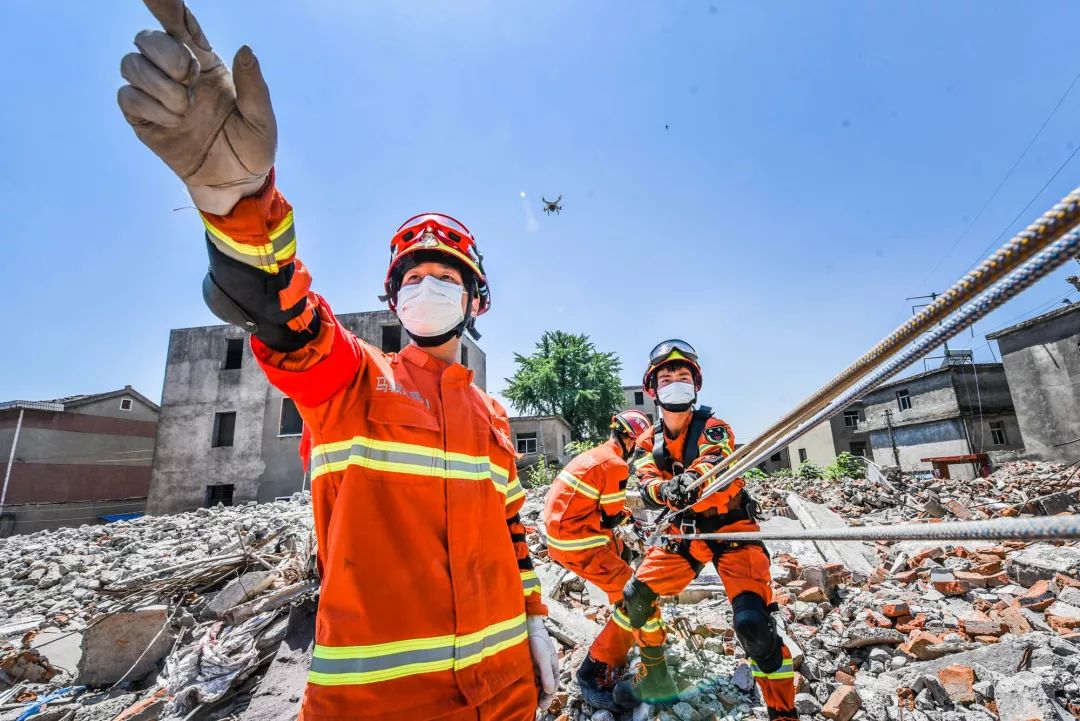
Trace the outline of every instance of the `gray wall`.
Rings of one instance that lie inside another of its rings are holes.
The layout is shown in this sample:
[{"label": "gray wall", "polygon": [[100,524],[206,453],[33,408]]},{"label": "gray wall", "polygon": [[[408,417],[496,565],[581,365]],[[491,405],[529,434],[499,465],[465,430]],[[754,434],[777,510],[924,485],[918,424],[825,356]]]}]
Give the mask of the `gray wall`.
[{"label": "gray wall", "polygon": [[[658,414],[655,401],[645,393],[641,385],[634,386],[623,386],[622,388],[625,400],[621,410],[637,409],[645,413],[654,421],[658,418]],[[635,392],[641,392],[643,403],[639,404],[635,402]]]},{"label": "gray wall", "polygon": [[[267,501],[299,491],[307,486],[298,453],[299,435],[279,436],[282,394],[267,382],[251,353],[245,334],[228,325],[173,330],[170,335],[156,451],[147,511],[153,514],[177,512],[203,506],[208,485],[233,484],[233,502]],[[338,315],[343,325],[368,343],[380,347],[383,325],[398,326],[396,317],[388,311]],[[236,412],[233,446],[215,448],[211,446],[216,412]],[[468,367],[475,372],[474,382],[483,389],[486,385],[486,357],[471,339],[465,339],[469,352]],[[227,338],[245,338],[241,369],[223,370]],[[409,339],[402,333],[403,343]]]},{"label": "gray wall", "polygon": [[[1001,364],[968,364],[900,381],[866,395],[863,402],[870,439],[872,459],[880,465],[896,465],[886,421],[886,411],[890,411],[893,430],[902,468],[911,471],[932,469],[932,464],[921,462],[922,458],[1013,450],[1022,447],[1020,428],[1012,408],[1008,382]],[[1007,444],[994,445],[990,428],[992,422],[1004,423]],[[971,465],[950,467],[953,478],[970,479],[976,475]],[[895,392],[905,388],[910,395],[911,409],[899,411]]]},{"label": "gray wall", "polygon": [[146,498],[133,499],[63,503],[33,504],[24,504],[5,507],[0,518],[0,538],[10,535],[86,525],[101,525],[100,515],[135,513],[145,512]]},{"label": "gray wall", "polygon": [[[835,454],[838,455],[845,452],[851,452],[851,443],[856,442],[866,443],[867,455],[870,454],[869,434],[866,429],[867,425],[865,411],[861,403],[855,403],[843,412],[839,413],[830,420]],[[857,411],[859,419],[858,426],[854,428],[845,426],[844,415],[848,411]]]},{"label": "gray wall", "polygon": [[1012,394],[1026,453],[1029,457],[1070,463],[1080,457],[1080,442],[1054,448],[1056,444],[1066,443],[1080,437],[1080,306],[1040,323],[999,336],[997,340]]},{"label": "gray wall", "polygon": [[[135,394],[121,394],[119,395],[82,404],[66,406],[65,412],[102,416],[130,420],[156,422],[158,418],[158,410],[144,404]],[[131,410],[121,410],[121,400],[126,398],[131,399]]]},{"label": "gray wall", "polygon": [[[923,422],[959,416],[960,410],[950,373],[937,373],[916,379],[907,382],[898,382],[880,390],[870,392],[862,398],[868,431],[876,431],[886,427],[886,410],[891,411],[892,423],[898,425]],[[904,411],[899,410],[895,393],[905,388],[909,393],[912,407]]]},{"label": "gray wall", "polygon": [[537,453],[520,456],[517,461],[518,469],[533,465],[542,454],[551,463],[563,466],[572,458],[564,450],[565,442],[571,441],[571,428],[561,417],[552,416],[530,417],[510,417],[511,433],[516,448],[518,434],[522,432],[537,434]]},{"label": "gray wall", "polygon": [[[969,453],[967,440],[961,418],[894,427],[895,440],[898,448],[901,468],[907,471],[932,470],[932,464],[922,462],[921,458],[963,455]],[[888,430],[875,430],[870,433],[872,449],[872,460],[879,465],[886,466],[896,465]],[[954,466],[949,471],[954,478],[975,478],[969,466]]]}]

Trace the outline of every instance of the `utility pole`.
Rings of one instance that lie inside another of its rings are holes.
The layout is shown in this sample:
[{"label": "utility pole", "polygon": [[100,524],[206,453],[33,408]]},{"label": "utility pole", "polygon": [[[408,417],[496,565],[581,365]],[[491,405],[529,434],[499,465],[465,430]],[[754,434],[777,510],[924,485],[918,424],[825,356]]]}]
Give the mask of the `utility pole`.
[{"label": "utility pole", "polygon": [[898,448],[895,437],[894,427],[892,421],[892,411],[889,409],[885,409],[885,415],[886,423],[889,434],[895,465],[899,468],[901,464],[899,456]]}]

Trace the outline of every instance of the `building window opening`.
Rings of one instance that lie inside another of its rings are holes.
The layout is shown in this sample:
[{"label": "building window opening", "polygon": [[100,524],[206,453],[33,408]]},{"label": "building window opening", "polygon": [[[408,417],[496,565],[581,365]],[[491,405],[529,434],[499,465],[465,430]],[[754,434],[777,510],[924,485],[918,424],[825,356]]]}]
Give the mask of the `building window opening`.
[{"label": "building window opening", "polygon": [[850,428],[858,428],[859,420],[859,410],[850,410],[844,412],[843,417],[845,427]]},{"label": "building window opening", "polygon": [[227,370],[240,369],[242,365],[244,338],[230,338],[226,340],[226,351],[223,369]]},{"label": "building window opening", "polygon": [[120,411],[130,411],[132,408],[132,400],[129,398],[122,398],[120,404]]},{"label": "building window opening", "polygon": [[279,436],[292,436],[301,435],[303,428],[303,421],[297,409],[295,402],[290,398],[282,398],[280,413],[279,430]]},{"label": "building window opening", "polygon": [[798,456],[800,463],[808,461],[808,456],[806,448],[798,448]]},{"label": "building window opening", "polygon": [[233,502],[234,484],[217,484],[206,486],[205,506],[209,508],[221,504],[227,506],[232,506]]},{"label": "building window opening", "polygon": [[778,452],[771,455],[770,458],[770,462],[775,463],[780,463],[782,459],[782,456],[780,452]]},{"label": "building window opening", "polygon": [[865,442],[851,442],[849,446],[851,455],[859,457],[867,457],[867,447]]},{"label": "building window opening", "polygon": [[469,357],[468,348],[463,341],[461,348],[461,365],[467,368],[469,367]]},{"label": "building window opening", "polygon": [[401,347],[401,337],[400,326],[396,325],[383,325],[381,328],[381,350],[386,353],[395,353],[400,351]]},{"label": "building window opening", "polygon": [[518,433],[516,440],[516,448],[518,453],[527,454],[533,454],[537,452],[537,435],[534,431],[533,433]]},{"label": "building window opening", "polygon": [[642,391],[634,391],[634,404],[637,406],[644,406],[644,395]]},{"label": "building window opening", "polygon": [[232,447],[234,440],[234,435],[236,416],[236,412],[223,412],[215,414],[213,432],[212,447]]},{"label": "building window opening", "polygon": [[993,445],[998,446],[1003,446],[1008,444],[1006,429],[1003,421],[989,423]]},{"label": "building window opening", "polygon": [[896,391],[895,395],[898,407],[900,411],[903,411],[911,409],[911,402],[909,392],[905,389]]}]

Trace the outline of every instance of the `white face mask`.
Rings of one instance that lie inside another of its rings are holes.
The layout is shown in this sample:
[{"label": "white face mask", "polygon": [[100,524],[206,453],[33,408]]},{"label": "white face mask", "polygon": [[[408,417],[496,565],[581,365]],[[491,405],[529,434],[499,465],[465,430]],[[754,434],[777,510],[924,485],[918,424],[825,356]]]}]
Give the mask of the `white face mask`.
[{"label": "white face mask", "polygon": [[419,283],[404,286],[399,289],[397,301],[397,316],[408,331],[417,336],[430,337],[441,335],[451,330],[465,318],[461,300],[465,292],[462,286],[452,282],[444,281],[429,275],[424,277]]},{"label": "white face mask", "polygon": [[696,397],[696,391],[693,383],[681,382],[675,382],[658,389],[657,393],[660,403],[666,405],[679,405],[692,403]]}]

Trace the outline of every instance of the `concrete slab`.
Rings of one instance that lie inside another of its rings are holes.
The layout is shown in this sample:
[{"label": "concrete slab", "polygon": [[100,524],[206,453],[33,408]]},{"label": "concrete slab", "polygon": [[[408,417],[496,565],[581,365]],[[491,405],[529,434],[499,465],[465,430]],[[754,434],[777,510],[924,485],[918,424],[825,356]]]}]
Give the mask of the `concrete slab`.
[{"label": "concrete slab", "polygon": [[49,630],[38,633],[31,644],[31,648],[37,649],[52,665],[65,670],[73,674],[77,668],[82,655],[82,632],[74,631]]},{"label": "concrete slab", "polygon": [[83,633],[81,647],[82,654],[77,668],[77,683],[91,688],[111,685],[121,680],[136,681],[147,675],[168,653],[174,643],[174,634],[168,626],[168,609],[164,606],[150,606],[132,611],[112,614],[93,622]]},{"label": "concrete slab", "polygon": [[[878,566],[877,555],[868,543],[857,541],[817,541],[814,545],[827,562],[838,562],[843,564],[854,577],[868,578]],[[793,493],[786,497],[788,506],[805,529],[847,528],[848,524],[844,519],[824,505],[811,503]]]}]

